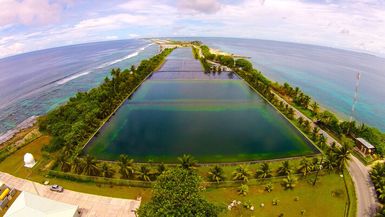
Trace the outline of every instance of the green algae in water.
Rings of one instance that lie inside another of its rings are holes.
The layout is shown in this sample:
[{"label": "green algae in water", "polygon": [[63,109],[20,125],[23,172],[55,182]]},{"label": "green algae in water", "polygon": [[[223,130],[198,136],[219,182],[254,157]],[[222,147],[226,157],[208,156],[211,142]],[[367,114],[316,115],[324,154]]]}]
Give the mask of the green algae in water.
[{"label": "green algae in water", "polygon": [[113,160],[118,159],[119,154],[126,154],[138,161],[145,162],[149,161],[158,162],[175,162],[177,157],[183,154],[191,154],[201,162],[218,162],[241,161],[280,158],[312,154],[318,151],[306,138],[272,107],[240,80],[174,81],[155,81],[147,80],[137,91],[116,113],[102,128],[99,133],[86,148],[86,152],[100,159]]}]

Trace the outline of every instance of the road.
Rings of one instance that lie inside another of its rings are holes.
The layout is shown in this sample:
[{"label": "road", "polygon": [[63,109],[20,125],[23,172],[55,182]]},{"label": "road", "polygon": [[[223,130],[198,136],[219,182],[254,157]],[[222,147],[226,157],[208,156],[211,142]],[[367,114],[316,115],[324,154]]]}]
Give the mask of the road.
[{"label": "road", "polygon": [[0,172],[0,180],[9,186],[14,187],[19,190],[37,194],[44,197],[54,200],[78,206],[82,217],[133,217],[136,215],[133,211],[140,207],[140,201],[134,200],[115,198],[101,196],[77,192],[69,190],[64,190],[64,192],[60,193],[50,191],[48,186],[43,185],[38,183],[34,183],[28,180],[18,178],[6,173]]}]

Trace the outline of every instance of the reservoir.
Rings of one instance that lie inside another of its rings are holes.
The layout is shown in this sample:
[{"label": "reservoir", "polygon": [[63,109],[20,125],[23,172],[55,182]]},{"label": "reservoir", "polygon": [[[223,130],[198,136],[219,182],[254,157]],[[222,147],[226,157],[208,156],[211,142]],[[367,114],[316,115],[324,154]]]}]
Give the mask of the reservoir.
[{"label": "reservoir", "polygon": [[105,160],[117,160],[120,154],[125,154],[139,162],[176,162],[178,155],[189,154],[193,156],[200,162],[229,162],[271,159],[306,155],[318,153],[317,149],[288,121],[257,93],[250,89],[248,85],[231,72],[218,72],[214,74],[204,73],[199,61],[194,59],[190,48],[178,48],[171,53],[162,67],[143,83],[131,97],[123,104],[85,148],[86,153]]}]

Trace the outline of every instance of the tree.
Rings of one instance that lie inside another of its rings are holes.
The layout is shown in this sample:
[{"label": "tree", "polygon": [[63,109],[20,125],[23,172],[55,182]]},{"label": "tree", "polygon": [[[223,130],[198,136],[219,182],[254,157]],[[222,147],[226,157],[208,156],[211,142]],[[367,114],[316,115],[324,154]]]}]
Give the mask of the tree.
[{"label": "tree", "polygon": [[303,123],[304,121],[304,120],[302,116],[301,115],[298,119],[298,123],[301,127]]},{"label": "tree", "polygon": [[314,115],[318,114],[319,110],[319,106],[317,102],[314,101],[311,105],[312,111]]},{"label": "tree", "polygon": [[159,175],[163,173],[165,170],[166,172],[166,168],[164,164],[162,163],[158,165],[157,168],[157,174]]},{"label": "tree", "polygon": [[318,127],[315,126],[312,131],[312,138],[315,142],[316,140],[317,142],[318,136],[319,131],[320,131]]},{"label": "tree", "polygon": [[218,216],[219,208],[205,200],[200,194],[200,189],[201,181],[199,177],[195,172],[180,168],[173,169],[170,169],[164,172],[159,176],[153,189],[152,199],[147,203],[141,206],[138,210],[138,216],[143,217],[166,216],[183,216],[187,217],[204,216]]},{"label": "tree", "polygon": [[57,160],[59,166],[61,170],[61,171],[66,172],[70,171],[71,169],[71,165],[68,161],[66,156],[62,155],[61,154]]},{"label": "tree", "polygon": [[112,176],[115,174],[115,170],[111,168],[111,167],[108,163],[104,162],[103,163],[101,166],[100,171],[102,176],[108,178],[114,177]]},{"label": "tree", "polygon": [[312,164],[308,159],[304,157],[300,162],[300,167],[299,165],[298,171],[304,175],[302,176],[305,176],[310,172],[312,171]]},{"label": "tree", "polygon": [[235,62],[235,66],[242,68],[243,70],[248,72],[252,71],[253,67],[251,62],[245,59],[244,59],[240,58],[242,59],[237,59]]},{"label": "tree", "polygon": [[292,189],[296,186],[297,180],[296,178],[290,175],[289,175],[283,180],[283,184],[286,190],[287,189]]},{"label": "tree", "polygon": [[224,174],[224,172],[222,168],[216,165],[213,168],[212,167],[208,173],[208,176],[209,180],[215,182],[219,183],[219,182],[224,180],[225,179]]},{"label": "tree", "polygon": [[137,171],[136,172],[137,175],[140,180],[147,181],[151,181],[150,175],[151,177],[150,170],[146,165],[141,165]]},{"label": "tree", "polygon": [[84,159],[84,166],[83,170],[85,174],[91,176],[95,176],[99,175],[100,170],[99,169],[96,159],[92,156],[88,155],[86,155]]},{"label": "tree", "polygon": [[238,189],[238,193],[241,195],[246,196],[248,194],[249,190],[249,189],[248,185],[244,184],[242,184]]},{"label": "tree", "polygon": [[304,120],[303,125],[303,129],[305,133],[308,133],[310,130],[310,122],[308,120]]},{"label": "tree", "polygon": [[118,161],[119,169],[119,173],[120,173],[122,178],[127,179],[133,176],[134,172],[134,169],[133,164],[134,160],[129,158],[127,155],[120,155],[119,158],[119,163]]},{"label": "tree", "polygon": [[326,143],[326,136],[325,138],[324,134],[321,133],[319,136],[318,144],[319,144],[322,149],[325,145]]},{"label": "tree", "polygon": [[249,170],[248,167],[249,166],[243,165],[239,165],[233,173],[233,180],[245,182],[248,182],[248,180],[250,176],[251,175]]},{"label": "tree", "polygon": [[256,173],[256,177],[259,178],[268,178],[272,176],[271,174],[272,172],[270,168],[268,163],[266,162],[265,162],[261,164],[259,169]]},{"label": "tree", "polygon": [[73,159],[72,166],[73,168],[75,173],[80,174],[83,172],[84,168],[84,164],[83,159],[76,157]]},{"label": "tree", "polygon": [[265,186],[264,190],[265,188],[265,191],[270,192],[272,192],[274,188],[271,182],[270,182]]},{"label": "tree", "polygon": [[278,175],[283,176],[289,176],[287,175],[291,174],[292,171],[289,161],[283,161],[281,165],[277,170]]},{"label": "tree", "polygon": [[336,148],[334,152],[337,166],[340,171],[343,171],[343,169],[348,160],[350,160],[350,147],[345,143],[340,147]]},{"label": "tree", "polygon": [[381,186],[383,187],[377,189],[378,193],[378,197],[380,200],[380,201],[384,202],[385,200],[385,186]]},{"label": "tree", "polygon": [[180,165],[183,169],[192,170],[190,169],[195,169],[197,166],[197,161],[190,155],[188,155],[184,154],[183,156],[179,157],[178,156],[178,160],[180,164]]}]

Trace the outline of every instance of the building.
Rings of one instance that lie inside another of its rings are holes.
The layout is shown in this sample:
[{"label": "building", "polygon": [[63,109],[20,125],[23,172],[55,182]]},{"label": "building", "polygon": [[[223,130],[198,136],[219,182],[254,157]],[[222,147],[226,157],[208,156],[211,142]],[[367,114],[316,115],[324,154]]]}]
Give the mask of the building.
[{"label": "building", "polygon": [[56,201],[27,192],[22,192],[13,203],[3,217],[78,217],[81,215],[78,211],[78,206],[68,204]]},{"label": "building", "polygon": [[356,138],[356,145],[359,150],[364,154],[366,155],[371,154],[373,154],[375,151],[375,147],[367,141],[365,139],[361,138]]}]

